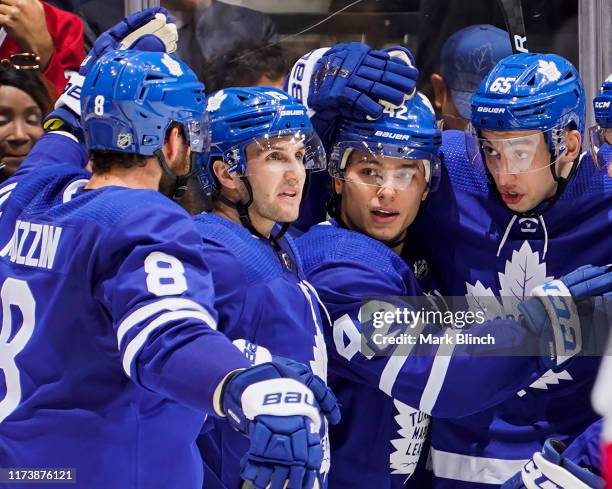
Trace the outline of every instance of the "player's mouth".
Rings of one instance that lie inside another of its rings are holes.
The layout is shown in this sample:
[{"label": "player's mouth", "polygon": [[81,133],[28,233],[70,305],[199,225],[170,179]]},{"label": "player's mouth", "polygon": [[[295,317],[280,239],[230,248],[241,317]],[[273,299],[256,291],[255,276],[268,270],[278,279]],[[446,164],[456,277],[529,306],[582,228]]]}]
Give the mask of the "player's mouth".
[{"label": "player's mouth", "polygon": [[285,190],[277,194],[280,198],[289,200],[293,201],[293,200],[297,199],[298,194],[298,190]]},{"label": "player's mouth", "polygon": [[525,195],[517,192],[516,192],[504,190],[501,193],[502,200],[508,205],[515,205],[519,203],[520,201],[524,196]]},{"label": "player's mouth", "polygon": [[22,155],[14,154],[6,154],[1,157],[0,158],[0,163],[4,163],[8,166],[20,165],[27,155],[27,153]]},{"label": "player's mouth", "polygon": [[392,209],[384,208],[375,208],[370,210],[373,220],[377,223],[384,224],[392,222],[396,220],[399,215],[399,212]]}]

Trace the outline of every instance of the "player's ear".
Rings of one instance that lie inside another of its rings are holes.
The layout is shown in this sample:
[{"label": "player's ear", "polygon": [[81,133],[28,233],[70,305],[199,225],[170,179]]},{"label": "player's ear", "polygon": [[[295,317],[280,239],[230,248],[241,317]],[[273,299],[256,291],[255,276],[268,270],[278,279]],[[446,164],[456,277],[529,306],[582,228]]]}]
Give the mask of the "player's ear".
[{"label": "player's ear", "polygon": [[579,131],[575,130],[568,130],[565,138],[566,142],[566,148],[564,152],[560,157],[557,170],[558,175],[565,178],[569,175],[573,162],[579,157],[581,149],[581,135]]},{"label": "player's ear", "polygon": [[334,188],[336,194],[341,195],[343,190],[344,182],[342,179],[338,178],[333,178],[333,182]]},{"label": "player's ear", "polygon": [[236,190],[237,184],[235,180],[232,176],[227,169],[227,165],[220,159],[216,159],[213,163],[212,169],[221,186]]},{"label": "player's ear", "polygon": [[437,73],[433,73],[430,78],[434,93],[434,105],[438,110],[442,111],[444,105],[446,100],[447,94],[447,90],[445,82],[442,76]]},{"label": "player's ear", "polygon": [[172,164],[184,154],[184,147],[185,143],[180,128],[175,126],[170,128],[167,133],[165,142],[162,151],[168,163]]}]

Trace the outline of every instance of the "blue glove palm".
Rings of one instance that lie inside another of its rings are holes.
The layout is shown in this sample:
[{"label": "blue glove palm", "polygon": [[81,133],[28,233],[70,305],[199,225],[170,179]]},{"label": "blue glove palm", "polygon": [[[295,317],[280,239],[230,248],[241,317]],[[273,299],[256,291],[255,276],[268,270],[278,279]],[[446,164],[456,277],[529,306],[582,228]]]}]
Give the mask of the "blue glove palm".
[{"label": "blue glove palm", "polygon": [[222,411],[227,414],[228,420],[233,427],[250,438],[249,450],[241,461],[241,477],[253,483],[256,488],[266,488],[271,483],[271,489],[312,489],[322,461],[323,455],[319,433],[321,421],[317,404],[311,390],[292,378],[286,378],[283,373],[287,367],[278,366],[274,363],[265,363],[245,370],[227,380],[223,388],[222,401]]},{"label": "blue glove palm", "polygon": [[369,117],[378,118],[382,114],[385,104],[400,106],[406,98],[414,93],[418,71],[414,66],[414,59],[406,48],[397,47],[384,51],[375,50],[364,44],[354,42],[347,44],[338,44],[326,52],[316,64],[310,86],[308,106],[322,116],[328,113],[331,119],[338,116],[359,119]]},{"label": "blue glove palm", "polygon": [[557,368],[567,360],[585,349],[585,339],[591,345],[604,344],[608,328],[606,320],[593,324],[589,324],[587,328],[581,328],[580,317],[586,315],[587,310],[593,308],[594,300],[600,295],[612,300],[612,267],[598,267],[586,265],[556,280],[535,288],[532,292],[533,297],[522,302],[518,306],[528,328],[541,338],[542,348],[549,348],[548,354],[551,363],[546,366],[550,368]]}]

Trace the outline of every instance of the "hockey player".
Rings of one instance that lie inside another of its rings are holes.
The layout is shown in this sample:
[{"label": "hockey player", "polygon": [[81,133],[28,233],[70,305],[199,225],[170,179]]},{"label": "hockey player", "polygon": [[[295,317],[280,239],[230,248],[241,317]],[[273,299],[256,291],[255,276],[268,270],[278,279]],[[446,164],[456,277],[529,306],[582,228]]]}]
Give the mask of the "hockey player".
[{"label": "hockey player", "polygon": [[612,165],[609,164],[612,159],[612,73],[602,84],[600,94],[594,98],[593,103],[596,124],[589,129],[591,155],[596,162],[602,167],[608,169],[608,174],[612,177]]},{"label": "hockey player", "polygon": [[[612,203],[612,182],[585,157],[581,160],[581,135],[584,129],[584,93],[578,73],[568,61],[556,55],[522,53],[502,60],[484,80],[472,101],[472,124],[477,133],[476,139],[466,139],[464,132],[446,131],[443,138],[445,162],[439,193],[425,205],[415,224],[411,247],[427,247],[431,254],[430,268],[437,272],[443,294],[499,298],[498,313],[516,317],[519,313],[516,302],[529,295],[530,289],[586,263],[608,264],[612,255],[609,238],[608,212]],[[573,360],[565,371],[550,372],[497,407],[459,420],[436,420],[432,429],[432,459],[437,488],[493,488],[504,482],[522,467],[550,436],[568,443],[597,419],[590,406],[589,396],[599,359],[586,357]]]},{"label": "hockey player", "polygon": [[[211,123],[212,146],[208,162],[199,176],[204,191],[213,201],[212,211],[195,217],[215,286],[215,307],[219,315],[219,329],[238,345],[253,363],[264,361],[270,355],[286,357],[308,365],[309,384],[313,390],[326,392],[323,382],[327,380],[327,355],[322,329],[329,326],[329,318],[311,285],[305,280],[300,259],[292,240],[285,232],[288,225],[296,219],[305,184],[310,172],[326,169],[325,151],[313,129],[305,108],[281,90],[268,88],[227,88],[210,96],[208,106]],[[213,429],[201,437],[199,443],[206,468],[207,487],[238,488],[240,480],[240,460],[248,450],[248,440],[222,421],[214,419]],[[324,454],[319,487],[325,486],[330,463],[327,430],[324,424],[322,433]],[[335,425],[339,420],[339,412],[334,398],[319,400],[330,419]]]},{"label": "hockey player", "polygon": [[[77,143],[78,121],[63,107],[53,122],[64,129],[43,136],[20,170],[4,189],[0,236],[1,363],[4,381],[0,394],[0,463],[4,468],[29,469],[24,477],[71,480],[82,488],[136,487],[159,488],[174,487],[201,488],[203,472],[194,441],[207,414],[223,417],[252,441],[243,465],[243,476],[263,487],[270,481],[273,487],[311,488],[321,461],[318,408],[308,387],[284,376],[282,367],[269,363],[253,367],[225,336],[216,331],[213,288],[198,236],[188,215],[159,191],[172,195],[197,166],[206,138],[204,87],[184,63],[164,52],[113,51],[100,55],[118,45],[169,48],[164,10],[154,9],[132,16],[99,39],[83,67],[85,78],[82,90],[83,126],[92,161],[93,174],[60,160],[83,154]],[[74,468],[76,473],[51,469]]]},{"label": "hockey player", "polygon": [[[375,121],[360,122],[347,119],[341,122],[330,160],[330,172],[334,177],[334,196],[329,210],[334,219],[314,227],[297,240],[307,275],[330,312],[334,328],[325,331],[328,339],[330,382],[343,408],[343,421],[331,433],[332,455],[330,487],[372,488],[425,487],[420,472],[413,477],[427,433],[428,415],[447,417],[464,416],[500,402],[541,375],[543,368],[534,357],[515,358],[486,356],[487,348],[466,349],[458,345],[450,349],[432,347],[420,342],[406,350],[398,350],[390,357],[368,355],[361,347],[368,328],[360,310],[364,297],[418,296],[422,293],[415,277],[400,256],[407,230],[427,194],[435,189],[440,169],[439,153],[440,133],[435,126],[435,117],[429,102],[419,94],[396,110],[388,111]],[[475,333],[493,333],[501,346],[510,342],[519,351],[526,346],[525,330],[514,320],[501,320],[474,328]],[[537,299],[523,304],[532,330],[542,333],[542,329],[532,325],[540,322],[527,310],[542,306]],[[583,271],[567,277],[567,283],[581,282]],[[590,269],[596,277],[601,271]],[[609,272],[604,280],[611,281]]]}]

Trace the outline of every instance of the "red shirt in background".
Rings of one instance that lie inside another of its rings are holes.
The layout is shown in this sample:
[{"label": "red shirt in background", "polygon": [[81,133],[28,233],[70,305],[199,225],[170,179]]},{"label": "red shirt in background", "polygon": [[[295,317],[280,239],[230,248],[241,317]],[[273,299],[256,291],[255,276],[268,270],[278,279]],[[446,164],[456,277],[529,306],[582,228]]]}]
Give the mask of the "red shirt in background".
[{"label": "red shirt in background", "polygon": [[[76,15],[52,6],[42,1],[44,9],[47,26],[54,45],[54,50],[46,69],[41,73],[55,90],[54,97],[60,96],[66,82],[65,70],[78,71],[80,64],[84,58],[83,28],[80,18]],[[26,51],[14,40],[7,36],[0,47],[0,59],[6,59],[9,55]]]}]

